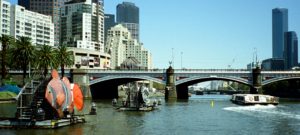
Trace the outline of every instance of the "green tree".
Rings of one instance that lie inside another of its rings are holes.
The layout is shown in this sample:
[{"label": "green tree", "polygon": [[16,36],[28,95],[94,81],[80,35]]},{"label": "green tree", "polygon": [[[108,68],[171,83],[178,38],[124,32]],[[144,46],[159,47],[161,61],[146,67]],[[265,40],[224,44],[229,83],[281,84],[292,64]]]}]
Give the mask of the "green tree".
[{"label": "green tree", "polygon": [[12,37],[8,36],[10,35],[4,35],[3,33],[1,38],[0,36],[0,41],[2,46],[1,57],[1,80],[2,78],[1,82],[4,82],[2,81],[6,78],[7,72],[7,68],[6,70],[7,64],[7,56],[9,45],[10,45],[12,41]]},{"label": "green tree", "polygon": [[46,75],[48,74],[48,69],[51,68],[57,68],[57,59],[55,59],[55,55],[54,51],[52,47],[47,45],[43,45],[41,46],[37,46],[37,48],[35,52],[35,57],[34,64],[36,68],[43,71],[43,75],[46,79]]},{"label": "green tree", "polygon": [[23,71],[23,85],[25,85],[25,81],[28,64],[33,62],[34,58],[34,51],[35,49],[33,45],[32,47],[31,40],[29,37],[25,37],[23,36],[18,39],[17,38],[15,45],[14,43],[14,47],[11,50],[11,55],[12,59],[18,66],[19,69],[20,67]]},{"label": "green tree", "polygon": [[61,74],[63,78],[64,76],[64,71],[65,67],[70,67],[74,65],[74,56],[72,52],[70,51],[68,51],[67,47],[68,46],[62,45],[58,47],[55,51],[56,60],[61,69]]}]

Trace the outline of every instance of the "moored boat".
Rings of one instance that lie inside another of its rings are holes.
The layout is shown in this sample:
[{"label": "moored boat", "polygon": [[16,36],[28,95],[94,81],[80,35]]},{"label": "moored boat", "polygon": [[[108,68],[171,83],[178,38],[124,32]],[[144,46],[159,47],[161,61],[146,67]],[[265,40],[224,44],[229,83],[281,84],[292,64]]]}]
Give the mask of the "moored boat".
[{"label": "moored boat", "polygon": [[126,99],[123,100],[121,106],[118,106],[117,100],[115,98],[112,103],[116,108],[117,110],[122,111],[151,111],[157,108],[157,105],[161,103],[154,100],[152,101],[148,98],[149,94],[149,89],[144,86],[139,86],[136,84],[133,85],[129,84],[128,88],[126,91],[126,95],[127,95]]},{"label": "moored boat", "polygon": [[252,105],[256,104],[265,105],[271,104],[274,105],[278,105],[279,103],[279,98],[274,96],[259,94],[233,94],[231,100],[233,103],[241,105]]}]

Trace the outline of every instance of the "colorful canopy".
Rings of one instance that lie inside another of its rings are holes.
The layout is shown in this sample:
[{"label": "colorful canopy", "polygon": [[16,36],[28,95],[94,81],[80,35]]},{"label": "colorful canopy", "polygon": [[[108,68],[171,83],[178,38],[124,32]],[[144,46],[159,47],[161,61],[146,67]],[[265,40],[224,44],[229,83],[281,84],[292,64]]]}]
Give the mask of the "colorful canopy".
[{"label": "colorful canopy", "polygon": [[73,89],[74,103],[75,107],[80,111],[83,109],[84,105],[83,99],[83,95],[81,90],[78,84],[74,84]]}]

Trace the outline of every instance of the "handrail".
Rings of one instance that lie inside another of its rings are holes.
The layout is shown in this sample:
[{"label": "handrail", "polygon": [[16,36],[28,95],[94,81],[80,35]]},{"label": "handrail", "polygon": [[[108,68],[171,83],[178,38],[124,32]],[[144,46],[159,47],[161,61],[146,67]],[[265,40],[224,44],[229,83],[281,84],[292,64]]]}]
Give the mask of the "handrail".
[{"label": "handrail", "polygon": [[22,88],[16,97],[14,97],[16,101],[17,100],[18,102],[19,98],[25,90],[27,86],[30,82],[27,82]]}]

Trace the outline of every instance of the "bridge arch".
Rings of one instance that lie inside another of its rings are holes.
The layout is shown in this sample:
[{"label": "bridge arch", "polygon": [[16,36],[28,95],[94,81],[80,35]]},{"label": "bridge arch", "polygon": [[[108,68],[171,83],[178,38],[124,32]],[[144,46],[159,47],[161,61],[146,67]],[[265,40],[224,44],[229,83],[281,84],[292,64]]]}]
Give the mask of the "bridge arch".
[{"label": "bridge arch", "polygon": [[110,99],[117,98],[119,97],[118,92],[118,86],[130,82],[142,80],[148,80],[163,84],[165,84],[165,82],[163,80],[156,78],[148,76],[141,76],[133,75],[135,76],[127,75],[115,75],[113,76],[107,76],[95,79],[95,80],[90,81],[90,83],[89,84],[92,97],[92,99]]},{"label": "bridge arch", "polygon": [[187,83],[196,82],[201,82],[201,80],[205,81],[218,80],[224,80],[237,82],[250,86],[252,86],[251,82],[248,80],[243,78],[231,76],[221,77],[223,76],[212,76],[208,77],[194,76],[196,77],[191,77],[183,79],[176,81],[175,85],[177,86],[180,85]]},{"label": "bridge arch", "polygon": [[131,76],[125,75],[127,76],[107,76],[100,78],[98,78],[94,80],[90,81],[89,85],[93,85],[98,83],[107,81],[111,80],[122,79],[132,79],[143,80],[147,80],[155,82],[162,84],[165,84],[165,81],[160,79],[148,76]]},{"label": "bridge arch", "polygon": [[300,76],[285,76],[283,77],[277,77],[270,79],[262,81],[262,86],[268,85],[268,84],[281,81],[285,80],[289,80],[298,79],[300,80]]}]

